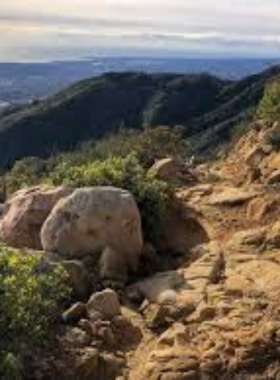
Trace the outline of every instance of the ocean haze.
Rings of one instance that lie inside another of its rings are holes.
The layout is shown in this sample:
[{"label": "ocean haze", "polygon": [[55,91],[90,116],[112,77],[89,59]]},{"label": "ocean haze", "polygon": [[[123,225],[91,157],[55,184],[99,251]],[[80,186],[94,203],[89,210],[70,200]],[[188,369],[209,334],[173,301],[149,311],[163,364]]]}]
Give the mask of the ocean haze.
[{"label": "ocean haze", "polygon": [[215,0],[197,0],[193,2],[182,0],[143,0],[141,2],[134,0],[28,0],[22,1],[10,0],[0,4],[0,30],[1,36],[0,61],[42,61],[58,59],[69,59],[90,55],[97,52],[107,55],[114,51],[121,55],[124,51],[128,56],[138,51],[144,56],[147,50],[152,51],[154,56],[160,54],[190,56],[192,52],[199,56],[203,55],[208,57],[224,56],[268,57],[279,55],[280,37],[280,4],[278,0],[257,0],[244,2],[243,0],[225,0],[219,3]]}]

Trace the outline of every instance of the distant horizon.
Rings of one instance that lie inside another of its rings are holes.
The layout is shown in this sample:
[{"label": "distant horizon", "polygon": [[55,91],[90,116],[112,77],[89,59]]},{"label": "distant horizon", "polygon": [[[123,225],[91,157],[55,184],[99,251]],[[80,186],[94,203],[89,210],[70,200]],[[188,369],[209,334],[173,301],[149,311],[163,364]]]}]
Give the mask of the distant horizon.
[{"label": "distant horizon", "polygon": [[86,57],[69,57],[57,59],[51,59],[47,60],[43,59],[37,59],[7,60],[8,61],[0,59],[0,64],[48,64],[76,62],[87,62],[94,61],[100,59],[109,59],[116,60],[114,59],[133,60],[143,60],[148,59],[157,61],[166,60],[203,61],[218,61],[222,62],[231,61],[262,61],[266,62],[273,61],[280,63],[280,56],[240,56],[236,55],[232,56],[213,56],[211,55],[207,56],[191,55],[193,56],[179,55],[169,55],[129,54],[124,54],[120,55],[114,54],[100,54]]},{"label": "distant horizon", "polygon": [[96,52],[103,55],[144,54],[161,55],[165,54],[190,56],[197,55],[207,59],[211,57],[246,57],[259,58],[279,56],[280,40],[280,0],[255,0],[251,4],[242,0],[224,0],[218,3],[214,0],[198,0],[194,2],[179,0],[129,0],[11,0],[0,3],[0,31],[1,37],[0,62],[36,62],[73,59],[73,57],[84,57]]}]

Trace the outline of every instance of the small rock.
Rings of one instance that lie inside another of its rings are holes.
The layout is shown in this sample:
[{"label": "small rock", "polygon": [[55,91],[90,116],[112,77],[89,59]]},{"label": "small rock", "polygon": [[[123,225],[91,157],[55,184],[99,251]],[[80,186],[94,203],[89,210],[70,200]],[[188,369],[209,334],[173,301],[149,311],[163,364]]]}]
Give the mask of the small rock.
[{"label": "small rock", "polygon": [[278,184],[280,181],[280,169],[273,171],[271,175],[267,178],[267,184],[271,185],[274,184]]},{"label": "small rock", "polygon": [[106,346],[112,347],[116,346],[116,340],[113,332],[111,327],[109,326],[103,326],[105,327],[101,327],[98,331],[98,336]]},{"label": "small rock", "polygon": [[280,248],[280,222],[276,222],[269,230],[267,235],[266,242],[269,246],[271,246],[275,248]]},{"label": "small rock", "polygon": [[181,310],[176,306],[170,305],[166,305],[150,304],[146,309],[144,312],[144,315],[147,326],[151,329],[155,329],[169,326],[171,324],[176,320],[182,316]]},{"label": "small rock", "polygon": [[122,345],[130,344],[139,343],[142,337],[142,333],[140,328],[134,325],[133,324],[130,320],[122,315],[118,316],[116,316],[112,321],[112,325],[115,337],[119,346]]},{"label": "small rock", "polygon": [[121,310],[118,296],[116,292],[110,289],[106,289],[105,291],[99,292],[93,294],[87,304],[87,312],[89,317],[94,316],[96,312],[101,313],[105,317],[110,319],[117,315],[121,314]]},{"label": "small rock", "polygon": [[192,321],[193,322],[204,322],[208,320],[212,320],[215,317],[216,313],[216,308],[213,306],[206,304],[208,303],[202,302],[198,307],[194,313],[192,314],[188,320]]},{"label": "small rock", "polygon": [[249,201],[257,196],[257,193],[255,192],[243,190],[236,188],[228,188],[220,193],[212,195],[209,199],[208,203],[209,205],[218,206],[236,206],[241,205]]},{"label": "small rock", "polygon": [[68,323],[73,323],[78,321],[86,315],[86,305],[80,302],[73,304],[68,310],[67,310],[63,313],[62,317],[65,322]]},{"label": "small rock", "polygon": [[99,366],[100,362],[99,353],[95,348],[91,348],[89,347],[87,348],[81,352],[81,356],[78,359],[76,365],[75,371],[76,373],[75,378],[81,380],[98,379],[99,377]]},{"label": "small rock", "polygon": [[78,348],[83,348],[89,345],[92,337],[89,334],[83,330],[77,327],[73,327],[75,328],[71,328],[67,333],[65,339],[68,345]]},{"label": "small rock", "polygon": [[93,334],[93,328],[92,324],[89,320],[85,319],[81,319],[78,324],[78,326],[90,336],[94,335]]},{"label": "small rock", "polygon": [[174,159],[175,158],[167,157],[169,158],[164,158],[157,161],[155,163],[150,169],[151,172],[158,178],[165,181],[176,181],[183,178],[183,167],[178,160]]},{"label": "small rock", "polygon": [[125,257],[121,254],[115,250],[110,247],[106,247],[102,253],[101,256],[99,265],[100,269],[100,276],[102,280],[110,279],[110,281],[114,280],[117,284],[118,283],[122,284],[126,282],[127,278],[127,267],[125,264]]},{"label": "small rock", "polygon": [[113,380],[115,379],[122,374],[122,371],[125,365],[125,363],[124,359],[116,356],[112,354],[103,354],[102,357],[102,363],[103,369],[105,376],[103,377],[107,380]]},{"label": "small rock", "polygon": [[176,271],[167,272],[159,273],[153,276],[138,282],[130,287],[130,291],[135,292],[150,302],[155,303],[164,303],[164,301],[169,299],[176,300],[176,290],[184,285],[184,278],[183,274]]}]

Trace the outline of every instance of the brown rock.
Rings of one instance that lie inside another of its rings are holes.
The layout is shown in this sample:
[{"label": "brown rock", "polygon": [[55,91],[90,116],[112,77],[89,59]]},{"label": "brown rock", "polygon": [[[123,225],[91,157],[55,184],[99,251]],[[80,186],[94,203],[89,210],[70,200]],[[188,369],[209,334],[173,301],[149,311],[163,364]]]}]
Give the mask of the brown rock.
[{"label": "brown rock", "polygon": [[229,188],[227,189],[222,191],[221,193],[215,194],[210,197],[208,202],[210,205],[233,206],[241,205],[249,201],[257,196],[257,193],[252,191],[244,190],[236,188]]},{"label": "brown rock", "polygon": [[80,356],[77,360],[75,371],[76,375],[75,376],[76,379],[83,380],[99,379],[100,361],[99,352],[95,349],[89,347],[82,351],[81,352]]},{"label": "brown rock", "polygon": [[276,222],[268,231],[266,242],[269,246],[273,246],[275,248],[280,248],[280,222]]},{"label": "brown rock", "polygon": [[172,158],[165,158],[157,161],[155,163],[150,169],[151,172],[158,178],[165,181],[175,181],[181,178],[182,178],[183,167],[182,166],[176,159]]},{"label": "brown rock", "polygon": [[109,247],[106,247],[104,251],[102,252],[100,261],[99,265],[100,267],[100,276],[102,280],[111,279],[117,280],[124,283],[127,279],[127,272],[128,268],[126,264],[126,257],[120,253]]},{"label": "brown rock", "polygon": [[103,354],[102,357],[102,364],[104,376],[102,380],[114,380],[119,376],[122,374],[123,369],[125,365],[125,363],[124,359],[116,356],[112,354]]},{"label": "brown rock", "polygon": [[80,302],[73,304],[68,310],[67,310],[63,313],[62,317],[63,319],[66,323],[70,323],[77,322],[86,315],[86,305]]},{"label": "brown rock", "polygon": [[95,293],[92,295],[87,304],[87,312],[90,319],[92,315],[94,316],[97,312],[101,314],[105,317],[109,319],[121,314],[120,304],[118,296],[116,292],[110,289],[103,290],[105,291]]},{"label": "brown rock", "polygon": [[183,379],[194,380],[199,380],[199,362],[195,354],[188,352],[188,349],[182,348],[166,348],[168,349],[153,351],[151,354],[146,365],[145,378],[153,380],[166,378],[179,380]]},{"label": "brown rock", "polygon": [[267,184],[272,185],[272,184],[276,184],[280,182],[280,169],[273,171],[267,179]]},{"label": "brown rock", "polygon": [[142,333],[140,328],[139,327],[134,325],[129,319],[121,315],[113,318],[112,322],[112,326],[114,333],[115,338],[119,347],[125,345],[127,345],[139,343],[142,337]]},{"label": "brown rock", "polygon": [[0,237],[2,241],[11,246],[19,248],[28,248],[40,250],[42,247],[40,239],[40,234],[41,228],[51,211],[58,201],[71,193],[70,190],[62,187],[54,188],[42,187],[38,187],[26,188],[15,193],[8,201],[5,206],[5,211],[0,222]]},{"label": "brown rock", "polygon": [[65,338],[65,340],[70,347],[77,348],[83,348],[89,345],[92,337],[85,331],[77,327],[73,327],[67,331]]},{"label": "brown rock", "polygon": [[156,329],[169,326],[170,325],[175,321],[182,317],[184,314],[183,315],[183,310],[177,307],[177,305],[163,305],[151,304],[145,309],[144,313],[145,321],[147,326],[151,329]]},{"label": "brown rock", "polygon": [[251,201],[248,205],[247,212],[247,218],[252,221],[261,222],[265,217],[273,208],[274,202],[272,201],[268,201],[262,198],[256,198]]}]

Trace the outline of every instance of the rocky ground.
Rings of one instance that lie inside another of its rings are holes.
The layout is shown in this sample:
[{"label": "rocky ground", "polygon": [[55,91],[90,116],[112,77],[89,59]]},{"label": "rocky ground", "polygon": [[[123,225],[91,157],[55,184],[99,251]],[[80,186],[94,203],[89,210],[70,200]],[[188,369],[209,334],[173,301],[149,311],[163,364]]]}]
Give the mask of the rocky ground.
[{"label": "rocky ground", "polygon": [[[88,267],[95,265],[82,258],[65,258],[65,264],[71,274],[72,283],[81,301],[74,304],[62,315],[64,322],[52,353],[45,357],[33,371],[36,379],[135,380],[161,380],[280,379],[280,229],[279,212],[280,208],[278,164],[280,157],[276,142],[279,133],[277,124],[270,127],[258,123],[240,140],[227,157],[213,163],[193,168],[184,183],[180,182],[166,224],[165,238],[162,243],[166,249],[181,252],[174,260],[158,257],[151,247],[144,246],[145,256],[142,260],[151,260],[152,273],[123,286],[121,281],[103,281],[103,287],[97,287],[91,296],[87,293]],[[137,212],[132,201],[131,207],[125,210],[135,223],[129,223],[130,239],[136,251],[141,244]],[[16,242],[7,221],[1,222],[0,233]],[[131,266],[131,252],[127,251],[122,265]],[[58,251],[65,242],[63,235],[63,243],[58,239],[54,240]],[[116,258],[107,246],[105,258]],[[61,196],[61,189],[50,196],[54,199]],[[51,219],[64,206],[60,204],[59,208],[52,212]],[[99,226],[96,221],[93,234],[96,238]],[[166,175],[175,175],[177,171],[169,168]],[[104,271],[116,271],[116,264]],[[44,202],[44,207],[53,208],[52,204]],[[73,203],[67,202],[68,212]]]}]

